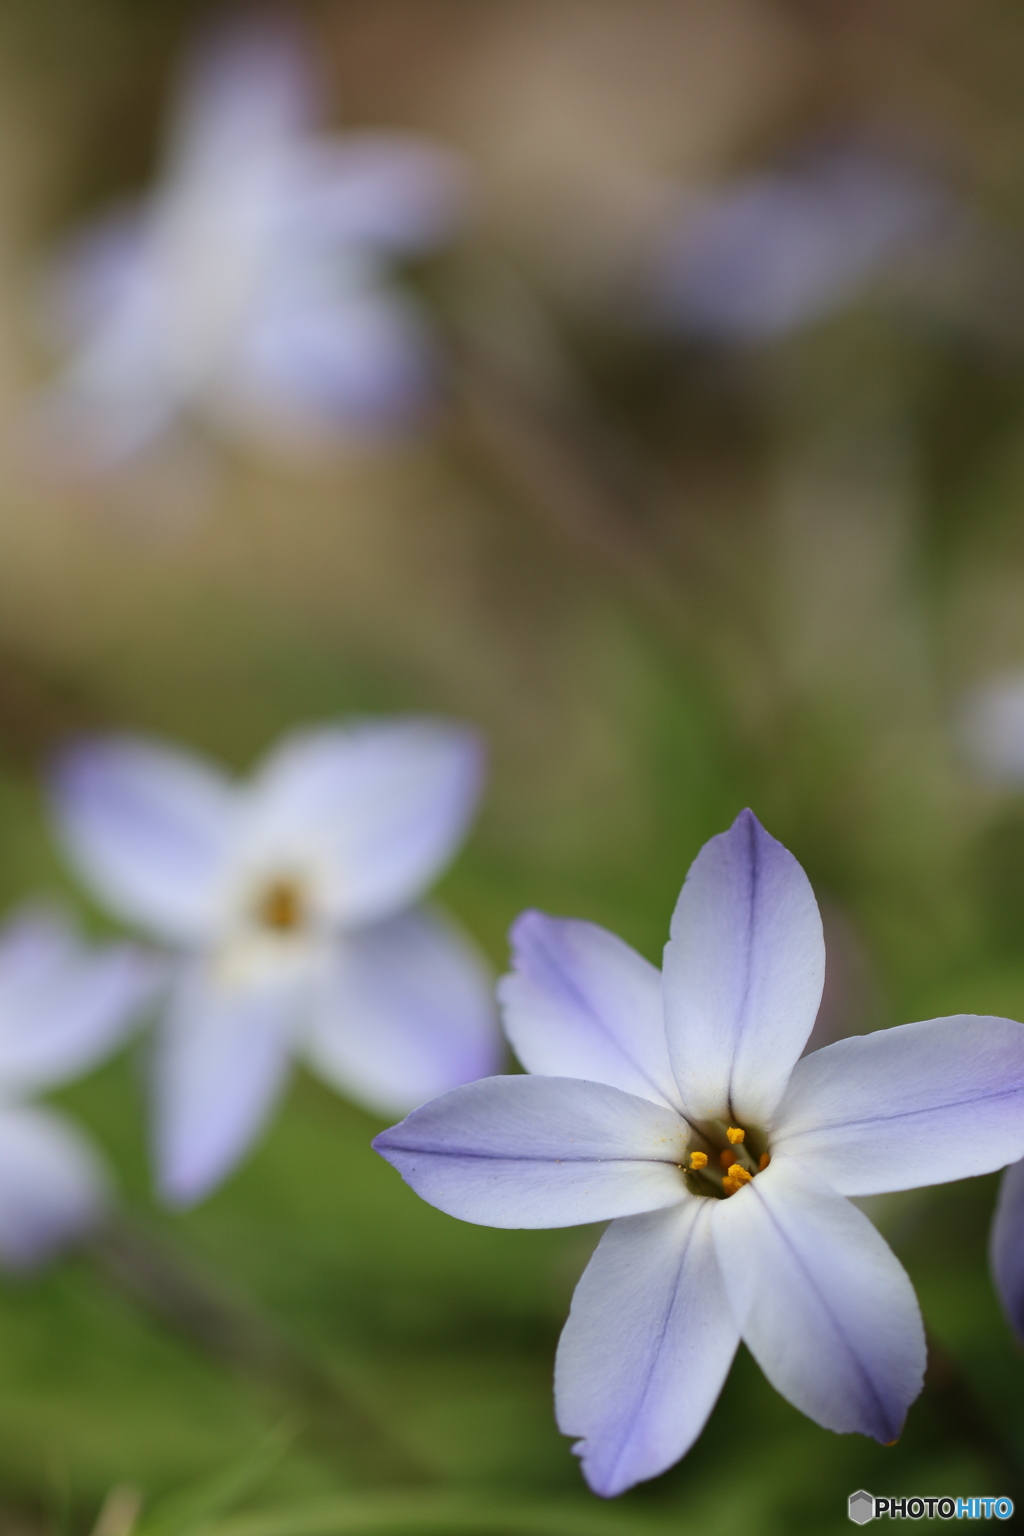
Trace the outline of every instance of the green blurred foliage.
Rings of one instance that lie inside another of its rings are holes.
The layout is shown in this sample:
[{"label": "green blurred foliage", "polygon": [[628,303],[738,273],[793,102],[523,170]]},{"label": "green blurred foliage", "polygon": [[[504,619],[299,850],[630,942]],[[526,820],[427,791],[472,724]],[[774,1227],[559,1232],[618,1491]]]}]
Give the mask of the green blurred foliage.
[{"label": "green blurred foliage", "polygon": [[[67,731],[108,723],[165,733],[243,768],[287,726],[353,712],[431,709],[479,721],[492,742],[491,785],[478,830],[439,892],[502,967],[507,925],[525,904],[599,920],[657,959],[679,884],[697,848],[748,803],[805,863],[825,907],[832,947],[829,1028],[839,1032],[961,1010],[1024,1016],[1024,802],[973,784],[958,758],[951,723],[963,687],[1024,657],[1024,358],[937,328],[931,335],[861,308],[756,358],[714,360],[619,333],[574,302],[539,236],[552,201],[545,166],[501,151],[542,85],[546,57],[573,73],[580,144],[631,101],[645,123],[636,35],[689,37],[712,82],[754,78],[759,116],[725,124],[702,163],[692,147],[711,131],[683,93],[664,109],[684,166],[730,164],[830,106],[876,100],[936,112],[975,169],[993,218],[1019,214],[1020,178],[1003,72],[1024,42],[1006,7],[983,6],[990,38],[968,6],[734,6],[630,5],[402,4],[305,6],[338,72],[341,105],[353,120],[421,125],[478,151],[492,191],[467,249],[417,277],[461,359],[437,439],[303,473],[231,458],[212,515],[180,534],[8,478],[0,491],[0,902],[73,891],[50,842],[35,772]],[[742,1354],[706,1432],[681,1467],[607,1507],[587,1493],[552,1417],[551,1368],[558,1332],[596,1232],[496,1232],[458,1224],[420,1202],[369,1149],[378,1124],[300,1074],[272,1130],[240,1173],[196,1212],[172,1218],[151,1205],[145,1135],[145,1039],[61,1099],[105,1147],[123,1188],[123,1215],[91,1248],[35,1280],[0,1282],[0,1534],[87,1532],[112,1488],[141,1490],[140,1536],[332,1536],[414,1532],[568,1536],[699,1529],[704,1536],[845,1531],[847,1493],[1015,1493],[1024,1467],[1024,1369],[992,1297],[984,1253],[994,1180],[879,1201],[871,1210],[914,1278],[934,1347],[929,1383],[897,1447],[826,1434],[781,1401]],[[0,200],[22,254],[0,278],[8,396],[37,374],[23,317],[34,259],[56,228],[150,173],[165,72],[200,5],[9,1],[1,20],[10,85]],[[508,261],[559,350],[553,373],[513,306]],[[552,144],[551,160],[582,180],[594,168]],[[619,46],[625,84],[608,98]],[[752,66],[743,31],[767,44]]]}]

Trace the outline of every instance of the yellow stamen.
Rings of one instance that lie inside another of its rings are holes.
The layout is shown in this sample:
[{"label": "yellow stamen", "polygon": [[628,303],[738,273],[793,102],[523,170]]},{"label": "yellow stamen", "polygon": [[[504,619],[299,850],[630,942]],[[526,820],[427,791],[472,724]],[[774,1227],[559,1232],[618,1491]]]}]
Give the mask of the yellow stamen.
[{"label": "yellow stamen", "polygon": [[734,1127],[729,1127],[726,1132],[729,1142],[734,1145],[743,1143],[745,1139],[745,1129]]},{"label": "yellow stamen", "polygon": [[723,1193],[727,1196],[733,1195],[740,1189],[741,1183],[730,1175],[726,1175],[722,1181],[722,1187]]},{"label": "yellow stamen", "polygon": [[766,1152],[761,1155],[759,1162],[759,1170],[763,1171],[765,1169],[769,1166],[771,1160],[769,1154]]},{"label": "yellow stamen", "polygon": [[743,1167],[738,1164],[731,1167],[727,1176],[731,1181],[735,1181],[741,1184],[752,1181],[753,1175]]},{"label": "yellow stamen", "polygon": [[263,925],[277,932],[290,932],[301,926],[304,919],[304,906],[302,892],[295,882],[286,878],[273,880],[262,894],[257,905],[257,915]]},{"label": "yellow stamen", "polygon": [[707,1154],[701,1151],[695,1151],[690,1154],[690,1168],[695,1171],[701,1170],[706,1167],[708,1160]]},{"label": "yellow stamen", "polygon": [[735,1153],[728,1149],[720,1152],[719,1159],[721,1166],[726,1170],[736,1163],[737,1158]]}]

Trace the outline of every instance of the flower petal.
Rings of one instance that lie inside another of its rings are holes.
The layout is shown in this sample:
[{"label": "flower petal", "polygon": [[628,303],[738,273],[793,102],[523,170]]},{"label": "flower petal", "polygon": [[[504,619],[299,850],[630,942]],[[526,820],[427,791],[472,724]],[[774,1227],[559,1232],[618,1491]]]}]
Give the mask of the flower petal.
[{"label": "flower petal", "polygon": [[195,758],[134,737],[111,737],[84,741],[66,752],[56,763],[52,784],[58,831],[81,875],[118,916],[148,928],[161,938],[187,942],[206,938],[215,917],[218,881],[235,811],[232,786],[211,767]]},{"label": "flower petal", "polygon": [[734,1118],[741,1123],[768,1123],[815,1021],[824,982],[824,950],[819,912],[807,877],[791,854],[764,830],[751,811],[743,811],[728,832],[712,838],[701,851],[688,874],[675,911],[664,963],[664,991],[669,1051],[687,1115],[696,1119]]},{"label": "flower petal", "polygon": [[234,1168],[259,1134],[285,1084],[298,997],[294,985],[264,981],[246,986],[221,983],[201,961],[183,970],[172,997],[169,1012],[158,1033],[155,1060],[155,1147],[159,1193],[166,1203],[182,1208],[193,1204],[206,1195]]},{"label": "flower petal", "polygon": [[292,141],[297,141],[312,119],[314,88],[309,60],[298,29],[283,15],[233,21],[209,28],[188,60],[180,86],[171,134],[171,165],[177,179],[218,176],[230,180],[232,171],[245,170],[254,160],[281,154]]},{"label": "flower petal", "polygon": [[670,1107],[679,1107],[679,1096],[666,1047],[661,978],[658,970],[616,936],[592,923],[552,917],[530,910],[519,917],[511,930],[515,969],[498,984],[505,1031],[520,1061],[529,1072],[551,1076],[571,1076],[602,1082]]},{"label": "flower petal", "polygon": [[993,1171],[1024,1155],[1024,1025],[1002,1018],[963,1015],[905,1025],[836,1042],[800,1060],[777,1113],[771,1149],[813,1164],[815,1171],[842,1194],[861,1195],[925,1186]]},{"label": "flower petal", "polygon": [[322,872],[325,912],[333,922],[356,926],[386,918],[416,900],[454,854],[477,803],[482,775],[482,752],[479,738],[468,729],[429,719],[402,718],[306,732],[288,737],[263,766],[248,793],[239,856],[252,867],[272,869],[305,862]]},{"label": "flower petal", "polygon": [[499,1069],[503,1052],[496,1019],[491,975],[479,951],[455,925],[435,912],[419,909],[357,931],[339,941],[333,954],[327,981],[315,1005],[306,1050],[312,1068],[339,1090],[383,1115],[401,1114],[454,1087],[488,1075]]},{"label": "flower petal", "polygon": [[373,1144],[422,1198],[460,1219],[497,1227],[553,1227],[597,1221],[661,1208],[689,1198],[679,1167],[685,1157],[686,1127],[677,1115],[608,1086],[571,1079],[511,1076],[489,1078],[454,1090],[413,1113],[399,1125],[379,1135]]},{"label": "flower petal", "polygon": [[921,1390],[926,1354],[923,1326],[909,1277],[865,1214],[789,1158],[774,1158],[770,1167],[714,1211],[713,1232],[726,1288],[742,1337],[775,1389],[823,1427],[840,1432],[858,1431],[887,1444],[899,1437],[908,1408]]},{"label": "flower petal", "polygon": [[269,433],[284,450],[336,446],[338,433],[361,437],[409,429],[421,418],[436,386],[437,355],[426,323],[411,299],[387,289],[374,271],[360,277],[352,292],[321,294],[289,281],[266,293],[241,334],[214,408],[227,425],[265,442]]},{"label": "flower petal", "polygon": [[136,1024],[145,1005],[154,997],[161,975],[156,961],[132,945],[120,944],[89,951],[59,912],[27,910],[10,921],[0,935],[0,1085],[6,1093],[21,1093],[66,1082],[93,1065],[117,1045]]},{"label": "flower petal", "polygon": [[1024,1342],[1024,1161],[1019,1161],[1008,1167],[1003,1177],[990,1238],[990,1262],[996,1290],[1008,1321],[1018,1339]]},{"label": "flower petal", "polygon": [[468,191],[467,167],[458,155],[422,137],[398,132],[350,132],[342,136],[308,140],[294,151],[290,159],[286,217],[299,238],[345,247],[353,244],[390,253],[414,253],[432,249],[451,232],[463,213]]},{"label": "flower petal", "polygon": [[640,1481],[658,1475],[682,1457],[699,1434],[719,1394],[740,1340],[724,1291],[711,1233],[712,1199],[694,1199],[667,1209],[614,1221],[606,1231],[578,1285],[556,1355],[555,1392],[559,1426],[563,1433],[582,1437],[575,1449],[591,1489],[608,1498]]},{"label": "flower petal", "polygon": [[999,783],[1019,784],[1024,776],[1024,680],[1016,673],[993,680],[971,692],[961,708],[958,733],[965,753],[976,770]]},{"label": "flower petal", "polygon": [[22,1106],[5,1106],[0,1109],[0,1264],[15,1269],[30,1268],[48,1259],[57,1249],[85,1234],[101,1218],[109,1197],[104,1169],[89,1143],[62,1117],[47,1109]]}]

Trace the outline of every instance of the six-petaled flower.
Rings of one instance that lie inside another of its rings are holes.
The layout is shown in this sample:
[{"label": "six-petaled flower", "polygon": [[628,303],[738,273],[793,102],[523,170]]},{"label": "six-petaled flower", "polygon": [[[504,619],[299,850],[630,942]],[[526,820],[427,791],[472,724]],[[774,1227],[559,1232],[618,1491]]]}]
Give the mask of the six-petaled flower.
[{"label": "six-petaled flower", "polygon": [[448,918],[417,903],[452,855],[476,806],[482,770],[481,744],[470,730],[425,719],[400,719],[302,732],[286,739],[246,784],[236,785],[206,761],[136,738],[93,739],[71,748],[56,764],[53,781],[57,825],[78,870],[114,913],[146,930],[180,955],[158,1034],[154,1060],[155,1152],[160,1190],[167,1201],[185,1206],[209,1192],[238,1161],[261,1129],[285,1081],[295,1050],[326,1080],[377,1113],[403,1112],[444,1090],[494,1070],[501,1054],[489,973],[473,944]]},{"label": "six-petaled flower", "polygon": [[662,1471],[687,1451],[712,1409],[741,1337],[777,1390],[824,1427],[894,1441],[921,1386],[925,1361],[924,1330],[908,1276],[870,1221],[847,1197],[944,1182],[997,1169],[1024,1153],[1024,1026],[1006,1019],[963,1016],[907,1025],[837,1042],[800,1059],[821,998],[825,962],[821,925],[811,886],[796,860],[745,811],[730,830],[707,843],[688,874],[674,916],[662,974],[612,934],[590,924],[527,913],[514,926],[515,968],[500,987],[507,1034],[529,1075],[491,1078],[450,1092],[377,1138],[375,1145],[422,1197],[461,1219],[502,1227],[549,1227],[612,1219],[575,1293],[555,1364],[557,1414],[595,1491],[610,1496]]},{"label": "six-petaled flower", "polygon": [[73,471],[107,472],[176,444],[195,458],[200,440],[182,435],[191,421],[291,450],[407,427],[418,419],[434,390],[436,357],[432,338],[416,304],[390,280],[395,260],[431,250],[445,239],[459,219],[465,198],[465,172],[454,153],[409,134],[373,132],[324,137],[313,132],[309,60],[295,33],[283,24],[248,24],[206,39],[186,71],[173,120],[164,175],[153,193],[90,229],[70,247],[51,285],[51,320],[72,345],[72,360],[47,396],[41,422],[51,454]]}]

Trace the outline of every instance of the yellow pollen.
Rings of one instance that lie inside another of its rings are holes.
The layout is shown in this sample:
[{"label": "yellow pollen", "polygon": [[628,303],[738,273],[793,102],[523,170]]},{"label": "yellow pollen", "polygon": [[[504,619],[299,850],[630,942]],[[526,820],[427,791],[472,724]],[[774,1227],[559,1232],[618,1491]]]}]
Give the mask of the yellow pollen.
[{"label": "yellow pollen", "polygon": [[278,932],[290,932],[301,926],[304,919],[304,906],[301,890],[295,882],[285,877],[272,881],[262,892],[256,908],[259,921],[266,927]]},{"label": "yellow pollen", "polygon": [[727,1170],[737,1162],[736,1154],[730,1150],[723,1150],[719,1155],[719,1160],[722,1167]]},{"label": "yellow pollen", "polygon": [[729,1127],[726,1132],[729,1142],[733,1145],[737,1145],[743,1143],[745,1139],[745,1129],[734,1127]]},{"label": "yellow pollen", "polygon": [[731,1167],[727,1176],[730,1181],[734,1181],[741,1185],[752,1181],[753,1175],[747,1170],[738,1164]]},{"label": "yellow pollen", "polygon": [[763,1171],[765,1169],[769,1166],[771,1160],[769,1154],[766,1152],[761,1155],[759,1162],[759,1170]]},{"label": "yellow pollen", "polygon": [[708,1161],[707,1154],[701,1151],[695,1151],[690,1154],[690,1168],[695,1171],[700,1170],[706,1167]]},{"label": "yellow pollen", "polygon": [[730,1174],[724,1177],[722,1181],[722,1188],[723,1192],[726,1196],[730,1196],[737,1192],[742,1186],[740,1181],[736,1179]]}]

